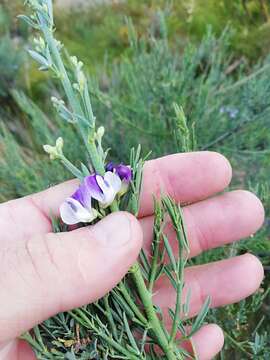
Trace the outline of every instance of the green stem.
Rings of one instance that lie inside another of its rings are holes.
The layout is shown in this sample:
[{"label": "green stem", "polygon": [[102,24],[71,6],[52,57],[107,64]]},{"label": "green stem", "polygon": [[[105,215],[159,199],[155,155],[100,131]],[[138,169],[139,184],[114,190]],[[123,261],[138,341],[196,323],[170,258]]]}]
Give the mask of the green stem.
[{"label": "green stem", "polygon": [[175,228],[178,244],[178,256],[177,283],[176,296],[175,315],[173,321],[170,339],[169,344],[173,344],[175,340],[177,334],[180,321],[180,317],[182,310],[182,295],[184,283],[184,271],[187,261],[189,252],[189,248],[188,243],[186,232],[185,225],[183,221],[183,215],[181,210],[181,217],[180,222],[176,224]]},{"label": "green stem", "polygon": [[61,81],[69,102],[74,113],[77,115],[83,116],[83,112],[81,107],[79,103],[76,99],[76,94],[75,94],[71,83],[68,76],[64,65],[59,51],[56,44],[56,40],[54,38],[52,34],[52,31],[47,28],[43,27],[42,29],[47,43],[49,46],[51,52],[56,62],[58,69],[60,73],[60,79]]},{"label": "green stem", "polygon": [[[58,69],[60,73],[60,78],[67,97],[70,105],[74,114],[83,118],[84,118],[84,114],[81,106],[79,100],[78,100],[68,76],[64,65],[59,51],[56,45],[55,40],[50,30],[46,28],[42,28],[43,32],[52,54],[56,62]],[[82,125],[78,120],[78,126],[79,130],[89,154],[92,161],[93,166],[96,172],[103,176],[104,172],[104,168],[103,163],[99,155],[94,141],[89,141],[89,138],[86,133],[85,125]],[[94,118],[92,115],[88,125],[92,130],[91,132],[92,134],[95,126],[94,122]],[[90,137],[93,138],[93,136]]]},{"label": "green stem", "polygon": [[172,347],[169,346],[166,334],[164,332],[161,325],[152,301],[152,294],[148,290],[146,286],[142,275],[140,270],[140,266],[137,261],[131,268],[131,272],[137,287],[140,297],[145,308],[145,310],[151,329],[155,334],[159,342],[161,347],[165,354],[168,360],[176,360],[176,356]]},{"label": "green stem", "polygon": [[112,315],[110,306],[108,298],[109,296],[107,293],[104,298],[104,302],[106,311],[106,315],[111,326],[112,331],[113,335],[113,336],[117,341],[117,329]]},{"label": "green stem", "polygon": [[159,250],[160,239],[160,235],[161,237],[160,233],[154,241],[156,242],[153,256],[153,260],[151,266],[151,270],[149,282],[148,289],[148,290],[151,294],[153,291],[154,284],[156,279],[156,275],[158,267],[158,256],[160,249]]},{"label": "green stem", "polygon": [[136,304],[133,300],[127,289],[125,285],[122,280],[119,285],[119,289],[123,296],[126,301],[130,307],[131,309],[137,317],[143,324],[147,324],[148,322],[144,315],[141,312]]},{"label": "green stem", "polygon": [[229,339],[229,341],[233,344],[241,351],[245,354],[251,359],[254,356],[246,350],[245,351],[244,347],[240,344],[226,332],[223,330],[225,337]]},{"label": "green stem", "polygon": [[179,315],[180,315],[181,307],[182,292],[183,282],[183,278],[182,275],[180,279],[178,279],[176,293],[176,303],[175,310],[172,327],[170,339],[169,343],[170,345],[173,344],[178,331],[178,328],[180,320]]},{"label": "green stem", "polygon": [[60,160],[62,163],[66,168],[69,171],[76,177],[81,181],[82,181],[84,177],[81,171],[75,166],[74,166],[63,154],[60,159]]},{"label": "green stem", "polygon": [[92,162],[94,168],[97,173],[101,175],[104,175],[105,173],[104,165],[102,160],[97,150],[97,148],[92,136],[88,141],[88,147]]},{"label": "green stem", "polygon": [[41,345],[37,343],[29,333],[26,333],[21,336],[20,335],[20,340],[21,339],[29,343],[32,347],[34,349],[40,353],[40,354],[44,354],[44,353],[51,359],[53,359],[53,355],[48,352],[48,350],[44,349]]},{"label": "green stem", "polygon": [[129,359],[132,360],[140,360],[140,358],[134,355],[129,351],[123,347],[120,343],[116,341],[110,336],[106,335],[104,331],[101,331],[98,329],[96,327],[89,319],[81,310],[82,309],[76,309],[68,313],[77,321],[90,329],[100,336],[106,342]]},{"label": "green stem", "polygon": [[112,212],[116,212],[119,211],[119,207],[117,202],[115,199],[110,206],[110,208]]}]

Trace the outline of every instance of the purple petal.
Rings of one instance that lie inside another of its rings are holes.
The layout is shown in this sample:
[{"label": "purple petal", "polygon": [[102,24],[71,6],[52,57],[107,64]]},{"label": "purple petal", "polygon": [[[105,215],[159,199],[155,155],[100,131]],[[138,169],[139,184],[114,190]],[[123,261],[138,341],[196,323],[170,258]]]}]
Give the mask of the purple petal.
[{"label": "purple petal", "polygon": [[83,182],[76,191],[71,197],[72,198],[77,201],[84,207],[90,210],[91,208],[91,196],[86,187]]},{"label": "purple petal", "polygon": [[116,169],[116,171],[119,176],[121,180],[126,180],[124,181],[130,182],[132,178],[132,169],[129,167],[125,165],[121,164],[119,164]]},{"label": "purple petal", "polygon": [[103,193],[97,181],[97,175],[88,175],[84,180],[84,185],[86,188],[91,197],[99,201],[102,201],[103,197]]},{"label": "purple petal", "polygon": [[108,171],[113,172],[113,171],[115,168],[116,167],[114,163],[113,162],[109,162],[106,166],[106,171]]},{"label": "purple petal", "polygon": [[106,165],[106,171],[116,172],[116,173],[120,178],[122,180],[126,180],[124,181],[130,182],[132,179],[133,173],[132,175],[132,170],[130,167],[123,164],[121,164],[117,165],[112,162],[111,162]]}]

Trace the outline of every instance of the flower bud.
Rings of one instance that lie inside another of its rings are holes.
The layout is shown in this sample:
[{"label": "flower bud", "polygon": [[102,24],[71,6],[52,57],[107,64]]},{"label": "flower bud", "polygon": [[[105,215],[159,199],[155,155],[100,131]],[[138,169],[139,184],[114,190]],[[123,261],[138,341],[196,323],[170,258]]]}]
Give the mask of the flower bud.
[{"label": "flower bud", "polygon": [[73,66],[74,65],[76,67],[78,63],[78,60],[76,56],[72,56],[71,55],[70,60]]},{"label": "flower bud", "polygon": [[100,139],[101,140],[104,135],[105,131],[105,128],[102,126],[100,126],[97,130],[96,135],[97,139]]},{"label": "flower bud", "polygon": [[62,138],[60,136],[56,141],[56,145],[54,146],[48,145],[44,145],[43,148],[45,152],[49,154],[51,160],[53,160],[61,158],[63,154],[62,150],[63,148],[64,142]]},{"label": "flower bud", "polygon": [[44,145],[43,148],[45,152],[49,154],[51,160],[55,160],[55,159],[59,158],[59,155],[56,149],[57,148],[50,145]]}]

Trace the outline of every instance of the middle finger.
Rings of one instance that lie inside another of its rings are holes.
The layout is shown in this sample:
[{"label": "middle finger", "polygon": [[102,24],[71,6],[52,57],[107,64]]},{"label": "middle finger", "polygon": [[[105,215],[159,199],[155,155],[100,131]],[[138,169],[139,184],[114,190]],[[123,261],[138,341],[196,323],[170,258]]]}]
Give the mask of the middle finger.
[{"label": "middle finger", "polygon": [[[261,283],[264,275],[262,264],[256,257],[250,254],[247,254],[203,265],[193,266],[186,269],[184,277],[185,281],[185,285],[183,293],[183,304],[189,290],[191,294],[191,299],[188,317],[193,317],[199,312],[207,297],[210,296],[211,303],[211,307],[219,307],[237,302],[247,297],[256,291]],[[174,309],[176,298],[176,293],[174,288],[170,284],[168,278],[163,277],[159,279],[158,283],[154,291],[154,302],[163,310],[165,321],[170,324],[170,317],[167,312],[168,308]]]},{"label": "middle finger", "polygon": [[[236,241],[251,235],[259,229],[263,223],[264,217],[264,209],[259,199],[253,194],[246,191],[239,190],[227,193],[184,207],[183,211],[190,248],[190,257],[195,256],[199,254],[203,251]],[[147,252],[151,247],[153,232],[153,215],[140,220],[143,230],[145,248]],[[172,249],[176,251],[178,246],[175,237],[175,232],[169,223],[166,230]]]}]

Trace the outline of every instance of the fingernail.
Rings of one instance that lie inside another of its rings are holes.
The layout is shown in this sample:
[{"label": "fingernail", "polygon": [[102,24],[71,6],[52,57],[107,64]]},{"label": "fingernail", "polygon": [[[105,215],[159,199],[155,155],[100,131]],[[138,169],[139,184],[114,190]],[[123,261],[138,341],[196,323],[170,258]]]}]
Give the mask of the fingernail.
[{"label": "fingernail", "polygon": [[104,246],[112,248],[119,247],[124,245],[128,243],[131,237],[131,222],[130,218],[127,213],[122,212],[118,212],[108,216],[94,226],[93,230],[96,238],[99,243]]}]

